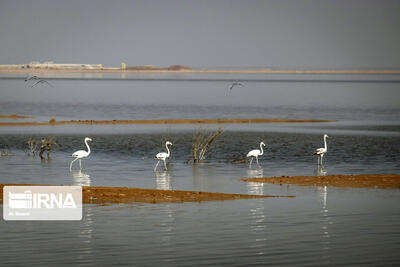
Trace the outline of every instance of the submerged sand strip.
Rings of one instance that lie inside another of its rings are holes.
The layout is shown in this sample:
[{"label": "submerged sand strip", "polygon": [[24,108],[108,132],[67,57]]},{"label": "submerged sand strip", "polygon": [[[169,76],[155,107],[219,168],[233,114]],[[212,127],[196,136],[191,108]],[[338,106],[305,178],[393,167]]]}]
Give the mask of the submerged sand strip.
[{"label": "submerged sand strip", "polygon": [[[165,190],[147,189],[123,187],[112,187],[90,186],[83,186],[83,204],[126,203],[134,202],[151,203],[178,202],[192,202],[213,201],[217,201],[241,199],[248,199],[274,197],[295,197],[293,196],[285,196],[257,195],[235,194],[209,192],[190,191],[174,190]],[[34,186],[31,184],[0,184],[0,203],[3,204],[3,186]]]},{"label": "submerged sand strip", "polygon": [[241,179],[242,181],[253,182],[279,184],[309,185],[312,186],[328,186],[341,187],[364,188],[396,188],[400,189],[400,175],[396,174],[369,174],[367,175],[362,174],[358,175],[338,175],[316,176],[295,176],[273,177],[255,178],[251,178]]},{"label": "submerged sand strip", "polygon": [[243,119],[171,119],[149,120],[82,120],[60,121],[51,120],[48,122],[0,122],[0,126],[33,126],[48,125],[52,126],[54,125],[77,124],[90,124],[88,125],[101,124],[103,125],[108,124],[229,124],[252,123],[312,123],[329,122],[333,122],[336,120],[325,120],[303,119],[279,119],[257,118],[245,118]]}]

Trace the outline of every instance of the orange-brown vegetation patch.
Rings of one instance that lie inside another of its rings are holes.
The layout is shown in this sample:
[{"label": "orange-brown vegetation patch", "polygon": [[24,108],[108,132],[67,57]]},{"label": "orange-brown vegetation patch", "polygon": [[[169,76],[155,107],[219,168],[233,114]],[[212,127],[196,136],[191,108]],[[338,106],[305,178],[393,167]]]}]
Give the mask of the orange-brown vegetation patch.
[{"label": "orange-brown vegetation patch", "polygon": [[400,188],[400,175],[396,174],[369,174],[367,175],[362,174],[358,175],[338,175],[316,176],[295,176],[273,177],[255,178],[251,178],[241,179],[242,181],[251,182],[267,183],[278,184],[292,184],[299,185],[322,186],[347,187],[360,188]]},{"label": "orange-brown vegetation patch", "polygon": [[0,118],[3,119],[3,118],[14,119],[30,118],[32,118],[32,116],[28,116],[13,114],[9,114],[11,115],[0,115]]},{"label": "orange-brown vegetation patch", "polygon": [[[175,202],[190,202],[213,201],[262,198],[273,197],[294,197],[292,196],[283,196],[261,195],[231,194],[226,193],[206,192],[192,191],[170,190],[143,189],[139,188],[119,187],[82,186],[83,190],[82,195],[84,204],[94,204],[117,203],[126,203],[135,202],[152,203]],[[8,185],[13,186],[17,186],[17,184],[0,184],[0,203],[3,203],[3,187]],[[27,186],[27,184],[18,184],[21,186]]]},{"label": "orange-brown vegetation patch", "polygon": [[57,121],[53,118],[48,122],[0,122],[0,126],[28,126],[51,125],[80,124],[88,124],[92,125],[97,124],[228,124],[251,123],[306,123],[329,122],[334,122],[334,120],[324,120],[302,119],[279,119],[257,118],[231,119],[172,119],[150,120],[81,120],[61,121]]}]

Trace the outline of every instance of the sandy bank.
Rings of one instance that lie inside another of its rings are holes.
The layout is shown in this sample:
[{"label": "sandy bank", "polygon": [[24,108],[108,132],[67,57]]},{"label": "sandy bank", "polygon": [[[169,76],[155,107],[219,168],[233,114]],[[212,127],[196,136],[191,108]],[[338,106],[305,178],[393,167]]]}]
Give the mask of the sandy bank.
[{"label": "sandy bank", "polygon": [[0,122],[0,126],[31,126],[50,125],[52,126],[56,125],[75,124],[88,124],[92,125],[97,124],[159,124],[228,124],[251,123],[307,123],[330,122],[334,122],[334,120],[324,120],[302,119],[285,119],[251,118],[243,119],[178,119],[156,120],[82,120],[60,121],[53,120],[53,119],[48,122]]},{"label": "sandy bank", "polygon": [[[217,201],[241,199],[266,198],[269,197],[295,197],[293,196],[283,196],[261,195],[232,194],[208,192],[191,191],[171,190],[165,190],[147,189],[123,187],[111,187],[89,186],[83,186],[83,204],[126,203],[134,202],[151,203],[176,202],[190,202],[213,201]],[[16,186],[18,185],[23,186],[27,186],[27,184],[0,184],[0,203],[3,204],[3,187],[8,185]]]},{"label": "sandy bank", "polygon": [[341,187],[364,188],[396,188],[400,189],[400,175],[396,174],[370,174],[366,175],[360,174],[362,175],[338,175],[316,176],[296,176],[274,177],[255,178],[251,178],[241,179],[242,181],[253,182],[279,184],[309,185],[312,186],[328,186]]},{"label": "sandy bank", "polygon": [[32,116],[28,116],[13,114],[9,114],[11,115],[0,115],[0,119],[17,119],[28,118],[32,118]]}]

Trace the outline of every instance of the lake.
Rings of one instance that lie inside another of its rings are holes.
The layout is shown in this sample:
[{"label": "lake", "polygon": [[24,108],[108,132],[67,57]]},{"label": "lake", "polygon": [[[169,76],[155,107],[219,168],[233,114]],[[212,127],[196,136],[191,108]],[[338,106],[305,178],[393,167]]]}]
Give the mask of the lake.
[{"label": "lake", "polygon": [[[9,150],[15,155],[0,157],[0,183],[21,183],[69,185],[124,186],[146,188],[191,190],[250,194],[293,195],[297,198],[275,198],[189,203],[102,205],[84,205],[83,220],[72,222],[37,221],[25,222],[0,220],[0,265],[47,266],[75,264],[82,265],[189,266],[318,265],[394,265],[400,263],[400,210],[398,206],[400,191],[396,189],[363,189],[262,184],[241,182],[240,178],[253,177],[299,175],[390,173],[400,173],[400,94],[398,76],[342,75],[232,75],[156,74],[124,75],[70,74],[45,77],[54,87],[44,85],[32,87],[23,80],[25,76],[13,75],[0,75],[0,114],[14,114],[35,116],[21,121],[110,119],[242,118],[285,118],[338,120],[330,123],[299,123],[196,125],[110,125],[0,126],[0,150]],[[198,131],[213,131],[222,126],[225,131],[212,145],[204,163],[194,165],[189,162],[193,136]],[[46,160],[26,155],[27,140],[52,136],[56,142],[55,151]],[[87,136],[91,137],[92,155],[83,161],[83,170],[79,171],[78,164],[69,172],[70,154],[85,147],[83,140]],[[261,170],[248,170],[248,162],[242,162],[249,150],[257,149],[261,140],[266,143],[265,153],[260,159]],[[163,143],[168,140],[173,143],[168,171],[154,171],[156,153],[166,150]],[[325,132],[328,136],[328,152],[324,158],[324,168],[317,168],[317,160],[312,154],[315,148],[322,147]],[[229,82],[240,80],[246,86],[229,89]]]}]

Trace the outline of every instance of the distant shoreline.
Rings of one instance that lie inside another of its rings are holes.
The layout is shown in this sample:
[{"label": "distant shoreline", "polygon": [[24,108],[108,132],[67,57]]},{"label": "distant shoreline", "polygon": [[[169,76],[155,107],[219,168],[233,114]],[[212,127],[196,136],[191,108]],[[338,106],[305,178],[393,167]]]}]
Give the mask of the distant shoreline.
[{"label": "distant shoreline", "polygon": [[20,69],[22,68],[8,68],[0,67],[0,73],[5,74],[16,74],[39,73],[128,73],[161,73],[184,74],[188,73],[191,74],[400,74],[400,70],[389,70],[385,69],[381,70],[352,70],[348,69],[338,70],[295,70],[273,69],[266,69],[232,70],[226,69],[222,70],[212,69],[181,69],[177,70],[161,69],[147,69],[145,68],[141,69],[138,67],[134,69],[107,68],[97,69],[64,69],[28,68]]},{"label": "distant shoreline", "polygon": [[171,119],[149,120],[82,120],[60,121],[56,121],[55,119],[51,119],[47,122],[0,122],[0,126],[42,126],[46,125],[53,126],[57,125],[76,124],[96,125],[129,124],[233,124],[256,123],[308,123],[331,122],[335,122],[335,120],[326,120],[304,119],[280,119],[258,118],[246,118],[242,119]]}]

